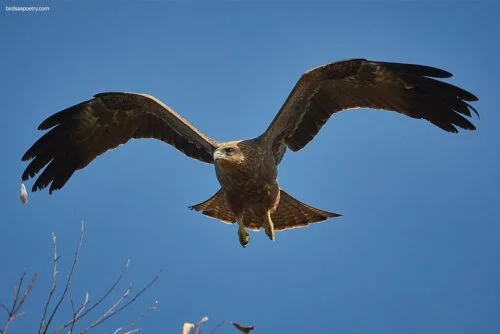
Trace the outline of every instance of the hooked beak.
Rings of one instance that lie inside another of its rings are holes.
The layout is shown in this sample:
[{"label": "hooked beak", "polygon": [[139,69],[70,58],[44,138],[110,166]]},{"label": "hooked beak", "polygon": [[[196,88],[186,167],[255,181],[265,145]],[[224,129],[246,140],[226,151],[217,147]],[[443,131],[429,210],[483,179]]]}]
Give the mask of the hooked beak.
[{"label": "hooked beak", "polygon": [[214,160],[221,160],[226,158],[225,153],[218,149],[216,149],[213,156],[214,158]]}]

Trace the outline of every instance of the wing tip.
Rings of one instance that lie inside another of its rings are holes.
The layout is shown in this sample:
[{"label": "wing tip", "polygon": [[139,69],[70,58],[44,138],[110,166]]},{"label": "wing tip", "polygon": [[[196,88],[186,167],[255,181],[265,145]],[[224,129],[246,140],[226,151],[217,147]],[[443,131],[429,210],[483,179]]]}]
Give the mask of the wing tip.
[{"label": "wing tip", "polygon": [[30,154],[29,150],[23,154],[21,158],[21,161],[29,161],[34,158],[33,157],[32,154]]}]

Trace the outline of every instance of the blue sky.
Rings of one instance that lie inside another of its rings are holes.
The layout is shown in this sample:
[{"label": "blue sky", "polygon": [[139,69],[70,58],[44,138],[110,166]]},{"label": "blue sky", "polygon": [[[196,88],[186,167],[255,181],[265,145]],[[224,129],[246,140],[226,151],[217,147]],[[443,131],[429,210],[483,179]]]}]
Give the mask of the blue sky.
[{"label": "blue sky", "polygon": [[[74,299],[81,300],[86,292],[96,299],[111,283],[128,257],[132,258],[128,280],[143,286],[161,269],[161,279],[138,303],[96,331],[110,333],[144,311],[153,300],[159,300],[159,309],[140,324],[146,333],[176,333],[184,321],[195,321],[207,314],[214,324],[223,319],[255,324],[259,333],[491,333],[500,331],[500,228],[498,214],[500,175],[500,141],[498,103],[499,5],[494,3],[302,2],[172,2],[160,1],[92,2],[47,0],[36,3],[50,6],[50,13],[9,13],[2,10],[0,20],[2,65],[0,107],[2,111],[0,192],[1,212],[0,254],[0,301],[8,304],[12,286],[22,270],[41,275],[21,318],[11,326],[11,333],[33,332],[49,289],[51,273],[51,232],[57,233],[60,253],[65,255],[59,271],[66,276],[78,238],[80,221],[85,220],[85,239],[74,282]],[[64,188],[50,196],[47,191],[31,194],[28,206],[19,204],[20,175],[26,166],[19,157],[42,134],[35,129],[45,117],[102,91],[130,91],[150,93],[165,102],[211,137],[221,140],[250,138],[263,132],[304,70],[326,63],[353,57],[424,64],[443,68],[455,74],[449,81],[476,93],[481,119],[473,121],[479,130],[452,135],[426,123],[395,114],[362,109],[333,116],[312,143],[298,153],[287,153],[280,168],[279,183],[288,193],[315,207],[344,214],[342,218],[307,228],[280,233],[273,243],[262,233],[252,233],[250,246],[244,250],[238,243],[236,226],[228,226],[186,209],[208,198],[218,189],[213,167],[188,158],[160,141],[134,141],[102,156],[73,176]],[[6,5],[20,4],[11,0]]]}]

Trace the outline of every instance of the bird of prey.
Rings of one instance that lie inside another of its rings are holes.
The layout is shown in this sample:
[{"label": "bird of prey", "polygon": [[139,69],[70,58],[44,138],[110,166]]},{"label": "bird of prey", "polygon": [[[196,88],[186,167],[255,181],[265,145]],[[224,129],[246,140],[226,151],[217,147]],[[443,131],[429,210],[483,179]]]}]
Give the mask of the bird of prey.
[{"label": "bird of prey", "polygon": [[26,151],[21,160],[32,160],[22,175],[23,181],[33,177],[45,167],[33,185],[33,191],[50,186],[49,192],[62,188],[75,171],[85,167],[98,156],[134,138],[155,138],[169,144],[190,157],[215,166],[215,173],[221,188],[207,200],[190,208],[229,224],[237,223],[240,244],[245,247],[250,239],[246,229],[257,230],[264,229],[269,239],[274,240],[276,231],[305,226],[341,215],[311,207],[294,198],[279,187],[277,179],[277,169],[287,149],[298,152],[311,141],[332,114],[348,109],[359,108],[383,109],[400,113],[416,119],[424,119],[447,132],[458,132],[457,128],[475,130],[474,125],[463,116],[471,117],[471,110],[479,117],[477,110],[467,102],[479,100],[465,89],[434,79],[452,77],[451,73],[437,68],[421,65],[352,59],[320,66],[303,73],[279,111],[264,133],[253,139],[220,142],[208,137],[166,105],[154,97],[147,94],[115,92],[97,94],[93,98],[61,111],[45,119],[39,126],[38,130],[49,130]]}]

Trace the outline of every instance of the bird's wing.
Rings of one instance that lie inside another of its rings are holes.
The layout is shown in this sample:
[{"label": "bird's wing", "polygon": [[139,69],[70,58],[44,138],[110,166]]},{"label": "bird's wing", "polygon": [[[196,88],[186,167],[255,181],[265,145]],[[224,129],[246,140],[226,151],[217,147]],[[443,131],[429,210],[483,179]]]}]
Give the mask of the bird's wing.
[{"label": "bird's wing", "polygon": [[99,155],[124,143],[133,138],[155,138],[170,144],[190,157],[212,164],[216,142],[207,137],[165,104],[149,95],[130,93],[102,93],[96,95],[91,99],[59,112],[49,117],[39,125],[38,130],[51,129],[32,145],[22,158],[23,161],[32,160],[22,175],[23,180],[34,177],[44,166],[48,165],[40,175],[33,186],[33,191],[45,188],[50,184],[49,192],[61,188],[76,170],[83,168]]},{"label": "bird's wing", "polygon": [[293,151],[298,151],[311,141],[331,115],[342,110],[357,108],[369,108],[390,110],[415,118],[422,118],[449,132],[457,132],[457,127],[474,131],[474,125],[461,115],[471,116],[471,110],[478,114],[476,110],[465,101],[478,101],[476,96],[458,87],[432,78],[444,78],[453,76],[449,72],[431,67],[419,65],[370,61],[362,59],[353,59],[320,66],[304,73],[295,86],[273,121],[261,137],[273,144],[273,150],[282,154],[285,145]]}]

